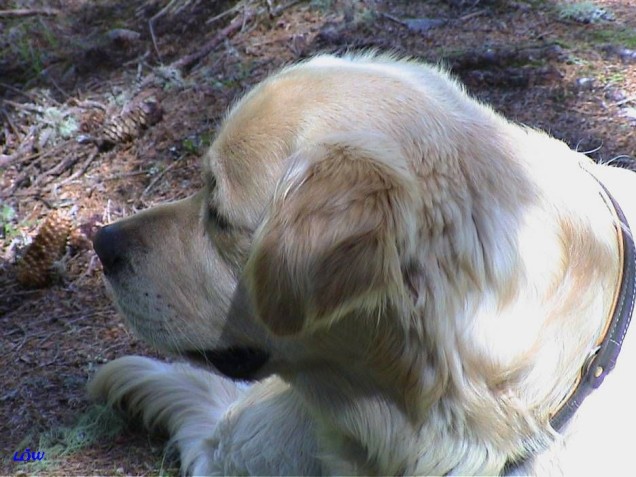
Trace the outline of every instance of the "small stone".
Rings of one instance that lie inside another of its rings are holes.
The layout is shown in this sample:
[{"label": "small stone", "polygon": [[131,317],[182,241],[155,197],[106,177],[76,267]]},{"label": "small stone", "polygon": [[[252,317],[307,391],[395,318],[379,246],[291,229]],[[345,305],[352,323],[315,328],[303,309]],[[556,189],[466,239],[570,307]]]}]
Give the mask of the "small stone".
[{"label": "small stone", "polygon": [[619,51],[619,56],[623,62],[632,62],[636,61],[636,50],[634,50],[626,48],[621,48]]},{"label": "small stone", "polygon": [[582,91],[588,91],[593,89],[595,85],[595,78],[585,77],[581,78],[578,78],[576,81],[577,88]]},{"label": "small stone", "polygon": [[630,120],[632,121],[636,121],[636,108],[632,107],[627,107],[622,110],[624,116]]},{"label": "small stone", "polygon": [[418,18],[414,19],[408,19],[402,20],[409,30],[416,32],[423,33],[431,29],[436,28],[442,26],[446,24],[446,20],[442,19],[426,18]]},{"label": "small stone", "polygon": [[618,102],[625,100],[627,97],[627,95],[625,91],[621,89],[617,88],[609,88],[605,93],[605,98],[611,101]]},{"label": "small stone", "polygon": [[121,28],[116,28],[118,29],[113,29],[106,33],[107,38],[112,41],[120,41],[133,42],[139,40],[141,36],[141,34],[135,31]]}]

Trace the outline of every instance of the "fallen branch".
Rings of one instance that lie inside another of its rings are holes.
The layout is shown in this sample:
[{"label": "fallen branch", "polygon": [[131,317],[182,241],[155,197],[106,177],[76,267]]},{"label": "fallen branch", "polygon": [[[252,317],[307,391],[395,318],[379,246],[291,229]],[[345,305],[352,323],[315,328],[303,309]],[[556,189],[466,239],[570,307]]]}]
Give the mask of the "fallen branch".
[{"label": "fallen branch", "polygon": [[633,97],[628,97],[619,101],[618,101],[614,104],[617,106],[621,106],[628,103],[636,101],[636,96],[631,96]]},{"label": "fallen branch", "polygon": [[69,177],[60,182],[58,185],[59,186],[65,185],[75,180],[84,174],[97,156],[99,151],[97,147],[94,147],[92,151],[88,155],[88,157],[80,168]]},{"label": "fallen branch", "polygon": [[207,20],[206,19],[206,24],[209,25],[227,16],[238,12],[240,9],[245,8],[245,5],[241,2],[239,2],[239,3],[215,16]]},{"label": "fallen branch", "polygon": [[492,49],[489,48],[480,50],[471,49],[464,52],[447,57],[446,61],[450,68],[454,71],[501,68],[512,66],[517,66],[528,65],[551,61],[560,61],[564,56],[563,51],[559,45],[555,43],[550,43],[546,44],[533,44],[529,45]]},{"label": "fallen branch", "polygon": [[487,9],[483,9],[465,15],[459,18],[459,21],[464,22],[465,22],[471,19],[482,15],[488,11]]},{"label": "fallen branch", "polygon": [[[32,150],[36,139],[35,136],[35,127],[31,127],[27,134],[22,139],[21,143],[15,151],[11,154],[0,154],[0,170],[6,168],[14,162],[20,160]],[[10,117],[4,110],[0,110],[3,114],[7,122],[16,135],[17,130]]]},{"label": "fallen branch", "polygon": [[95,146],[92,151],[88,154],[88,158],[77,171],[74,172],[72,176],[68,177],[57,185],[61,186],[65,185],[84,175],[97,156],[99,150]]},{"label": "fallen branch", "polygon": [[0,81],[0,87],[10,90],[25,97],[29,99],[33,102],[37,102],[37,98],[33,95],[9,84]]},{"label": "fallen branch", "polygon": [[0,154],[0,170],[9,167],[12,163],[17,161],[26,155],[29,150],[33,147],[34,139],[33,137],[28,137],[23,143],[16,151],[9,155],[4,154]]},{"label": "fallen branch", "polygon": [[46,367],[55,363],[57,360],[60,354],[60,345],[56,346],[56,353],[54,357],[50,360],[46,362],[41,363],[34,368],[39,368]]},{"label": "fallen branch", "polygon": [[[45,171],[31,171],[31,167],[21,171],[14,181],[13,185],[8,192],[8,195],[0,194],[2,198],[9,196],[18,196],[17,189],[21,187],[30,177],[34,177],[30,184],[31,188],[36,190],[37,195],[41,194],[40,186],[48,184],[54,179],[52,179],[43,184],[44,179],[50,176],[56,177],[73,168],[80,158],[77,153],[63,159],[63,160],[53,167]],[[64,147],[68,147],[68,143],[62,143],[38,155],[40,159],[58,152],[61,152]],[[33,195],[27,192],[26,195]]]},{"label": "fallen branch", "polygon": [[133,177],[141,175],[148,175],[150,174],[149,170],[144,170],[140,171],[136,171],[124,173],[120,173],[107,176],[100,179],[102,181],[120,180],[126,178]]},{"label": "fallen branch", "polygon": [[[32,172],[30,167],[23,166],[25,167],[20,167],[20,174],[14,179],[13,184],[6,192],[4,191],[0,192],[0,198],[5,198],[10,197],[16,193],[17,189],[21,187],[29,178]],[[11,162],[18,160],[24,165],[28,164],[31,161],[39,158],[40,160],[53,154],[60,152],[65,145],[65,143],[59,144],[61,145],[54,146],[46,151],[39,151],[27,156],[14,159]]]},{"label": "fallen branch", "polygon": [[255,12],[251,10],[247,10],[244,14],[238,16],[226,27],[218,32],[215,36],[196,52],[181,58],[172,63],[171,67],[188,70],[204,57],[206,56],[226,39],[232,36],[239,31],[255,16]]},{"label": "fallen branch", "polygon": [[[249,8],[251,3],[243,4],[239,3],[233,8],[223,12],[222,17],[236,10],[234,9],[243,8],[243,12],[235,17],[226,27],[221,30],[211,39],[195,52],[185,56],[171,63],[168,67],[180,70],[186,72],[226,40],[230,38],[238,32],[244,29],[246,25],[256,17],[268,11],[263,8]],[[286,9],[300,3],[300,0],[291,0],[285,4],[281,5],[269,10],[270,17],[274,17],[279,15]],[[154,49],[159,57],[159,53],[151,23],[160,15],[158,14],[150,20],[150,31]],[[143,87],[154,80],[154,75],[149,75],[140,86]],[[222,16],[216,16],[211,21],[218,20]]]},{"label": "fallen branch", "polygon": [[39,185],[40,179],[46,176],[59,176],[65,172],[73,167],[80,159],[76,153],[64,159],[55,166],[48,170],[39,173],[38,178],[34,181],[32,185]]},{"label": "fallen branch", "polygon": [[38,9],[20,9],[4,10],[0,10],[0,18],[16,18],[34,16],[56,16],[60,14],[60,11],[56,9],[46,8],[42,8]]},{"label": "fallen branch", "polygon": [[33,104],[25,103],[14,102],[14,101],[8,99],[4,99],[3,102],[11,106],[17,110],[22,110],[34,113],[41,114],[43,108],[39,106]]}]

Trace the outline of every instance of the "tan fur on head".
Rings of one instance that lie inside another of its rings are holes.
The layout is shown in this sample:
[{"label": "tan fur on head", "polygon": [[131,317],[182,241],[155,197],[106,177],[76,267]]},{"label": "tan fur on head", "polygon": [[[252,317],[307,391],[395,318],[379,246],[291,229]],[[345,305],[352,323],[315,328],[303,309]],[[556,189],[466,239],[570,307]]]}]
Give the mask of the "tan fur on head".
[{"label": "tan fur on head", "polygon": [[[518,472],[548,474],[594,469],[602,474],[611,466],[625,472],[630,456],[612,430],[616,422],[636,423],[636,411],[625,403],[636,357],[629,335],[615,371],[582,407],[567,433],[558,437],[548,423],[593,352],[612,305],[619,278],[620,261],[615,221],[593,176],[598,176],[622,205],[632,225],[636,224],[635,174],[596,165],[546,134],[513,124],[470,97],[448,74],[434,67],[384,56],[363,55],[340,58],[323,55],[285,69],[256,86],[230,110],[203,162],[204,189],[188,199],[145,211],[101,230],[95,243],[117,303],[137,334],[167,352],[188,357],[208,367],[209,371],[129,357],[110,363],[98,373],[91,392],[143,415],[147,423],[167,426],[179,448],[185,472],[220,474],[356,474],[395,475],[500,474],[518,459],[525,463]],[[245,393],[225,378],[211,374],[215,369],[236,378],[257,380]]]}]

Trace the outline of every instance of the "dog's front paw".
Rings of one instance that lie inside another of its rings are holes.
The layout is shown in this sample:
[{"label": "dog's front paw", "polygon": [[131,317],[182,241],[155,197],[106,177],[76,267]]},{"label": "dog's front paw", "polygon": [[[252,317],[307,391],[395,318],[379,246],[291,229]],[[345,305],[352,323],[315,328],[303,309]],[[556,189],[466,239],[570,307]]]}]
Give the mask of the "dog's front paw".
[{"label": "dog's front paw", "polygon": [[214,458],[218,444],[214,437],[217,425],[226,410],[243,392],[234,382],[206,371],[183,364],[171,364],[139,356],[128,356],[114,360],[101,367],[88,385],[89,396],[95,400],[100,400],[133,416],[140,416],[147,428],[165,428],[170,434],[169,446],[178,448],[183,472],[192,475],[208,475],[214,473]]}]

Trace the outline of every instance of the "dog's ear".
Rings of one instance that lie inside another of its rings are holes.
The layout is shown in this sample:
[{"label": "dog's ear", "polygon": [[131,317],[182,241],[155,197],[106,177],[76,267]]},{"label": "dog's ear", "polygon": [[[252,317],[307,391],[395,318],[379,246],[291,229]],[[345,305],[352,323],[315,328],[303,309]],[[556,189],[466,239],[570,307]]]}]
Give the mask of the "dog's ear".
[{"label": "dog's ear", "polygon": [[252,252],[246,266],[248,286],[258,316],[273,333],[283,335],[298,333],[307,326],[332,322],[355,308],[371,310],[381,307],[401,288],[400,254],[407,244],[413,220],[406,217],[413,212],[413,200],[416,195],[413,181],[408,174],[400,150],[385,139],[373,136],[357,138],[335,139],[298,153],[280,184],[267,217],[255,236]]}]

